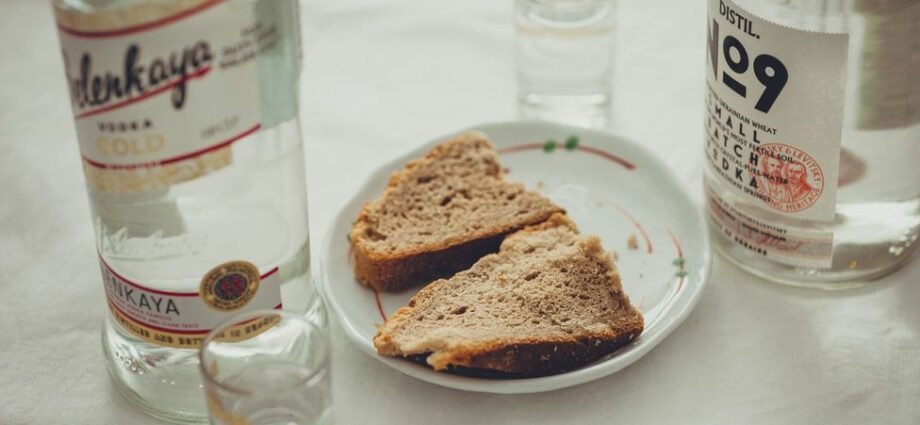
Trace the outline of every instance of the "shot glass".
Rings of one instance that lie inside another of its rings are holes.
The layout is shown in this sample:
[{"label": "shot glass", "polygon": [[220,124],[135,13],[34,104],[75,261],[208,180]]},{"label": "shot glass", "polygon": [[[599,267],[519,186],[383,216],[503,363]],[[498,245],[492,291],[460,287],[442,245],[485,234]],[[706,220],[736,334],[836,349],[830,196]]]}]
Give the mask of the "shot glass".
[{"label": "shot glass", "polygon": [[610,126],[613,69],[615,44],[615,0],[515,0],[515,56],[518,85],[519,110],[522,118],[554,121],[586,127],[605,128]]},{"label": "shot glass", "polygon": [[332,423],[328,338],[326,334],[301,315],[279,310],[258,310],[235,317],[214,329],[203,342],[199,353],[201,372],[211,423],[217,425],[326,425]]}]

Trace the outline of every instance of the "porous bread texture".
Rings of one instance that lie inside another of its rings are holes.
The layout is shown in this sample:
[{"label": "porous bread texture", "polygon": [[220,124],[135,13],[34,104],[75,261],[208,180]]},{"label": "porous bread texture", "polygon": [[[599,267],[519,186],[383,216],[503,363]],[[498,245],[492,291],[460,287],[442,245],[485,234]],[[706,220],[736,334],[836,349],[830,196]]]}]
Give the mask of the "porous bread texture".
[{"label": "porous bread texture", "polygon": [[350,234],[354,252],[356,278],[362,283],[377,290],[396,291],[444,277],[467,268],[484,255],[497,251],[504,236],[526,226],[544,221],[552,214],[563,210],[541,195],[526,190],[523,184],[506,181],[497,154],[486,136],[478,132],[469,132],[436,146],[422,158],[412,161],[402,170],[393,174],[381,197],[365,205],[359,214]]},{"label": "porous bread texture", "polygon": [[616,350],[641,334],[644,325],[642,316],[630,303],[621,286],[619,274],[597,237],[580,235],[572,222],[563,214],[556,214],[544,223],[530,227],[506,237],[498,253],[485,256],[468,270],[430,284],[413,297],[408,306],[397,310],[379,329],[373,343],[381,355],[411,357],[427,354],[427,363],[437,371],[455,367],[493,370],[520,376],[539,376],[564,372],[586,365]]}]

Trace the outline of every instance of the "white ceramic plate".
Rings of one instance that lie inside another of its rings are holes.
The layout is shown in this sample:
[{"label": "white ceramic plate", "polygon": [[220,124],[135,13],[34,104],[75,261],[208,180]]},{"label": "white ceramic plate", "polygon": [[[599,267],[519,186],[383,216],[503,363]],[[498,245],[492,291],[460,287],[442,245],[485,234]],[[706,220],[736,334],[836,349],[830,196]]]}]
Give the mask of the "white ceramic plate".
[{"label": "white ceramic plate", "polygon": [[[468,130],[479,130],[489,135],[501,155],[501,162],[509,171],[508,179],[524,182],[528,188],[540,191],[566,209],[583,233],[600,235],[606,249],[615,251],[625,291],[644,314],[646,326],[643,334],[631,344],[586,367],[560,375],[528,379],[498,380],[464,377],[438,372],[405,360],[381,357],[376,353],[371,341],[384,317],[407,303],[417,290],[397,294],[377,293],[357,283],[353,276],[347,235],[361,205],[380,196],[391,173],[402,168],[410,159],[421,156],[435,144],[448,139],[453,135],[437,138],[375,171],[360,190],[339,213],[327,236],[321,261],[321,285],[324,295],[350,340],[370,356],[406,374],[436,384],[463,390],[496,393],[526,393],[552,390],[579,384],[612,374],[635,361],[655,347],[687,317],[699,300],[710,270],[710,248],[701,212],[685,192],[686,183],[679,182],[660,161],[636,144],[607,133],[547,123],[531,122],[485,124]],[[632,234],[636,242],[631,249],[628,242]]]}]

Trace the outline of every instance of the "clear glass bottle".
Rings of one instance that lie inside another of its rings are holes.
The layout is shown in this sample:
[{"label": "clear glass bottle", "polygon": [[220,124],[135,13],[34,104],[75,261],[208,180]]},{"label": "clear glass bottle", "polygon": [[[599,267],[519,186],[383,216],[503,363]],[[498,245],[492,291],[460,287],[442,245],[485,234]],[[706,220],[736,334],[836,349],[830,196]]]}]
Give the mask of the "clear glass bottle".
[{"label": "clear glass bottle", "polygon": [[920,0],[709,0],[705,187],[713,244],[727,258],[755,275],[786,284],[833,289],[853,287],[890,273],[914,257],[920,243],[920,111]]},{"label": "clear glass bottle", "polygon": [[[317,325],[326,326],[326,314],[311,282],[304,155],[297,111],[300,55],[297,0],[53,0],[94,222],[108,308],[102,336],[109,372],[124,394],[152,415],[178,422],[205,422],[207,418],[196,355],[201,339],[218,323],[241,312],[263,308],[281,308],[304,313]],[[247,333],[246,323],[238,331]]]}]

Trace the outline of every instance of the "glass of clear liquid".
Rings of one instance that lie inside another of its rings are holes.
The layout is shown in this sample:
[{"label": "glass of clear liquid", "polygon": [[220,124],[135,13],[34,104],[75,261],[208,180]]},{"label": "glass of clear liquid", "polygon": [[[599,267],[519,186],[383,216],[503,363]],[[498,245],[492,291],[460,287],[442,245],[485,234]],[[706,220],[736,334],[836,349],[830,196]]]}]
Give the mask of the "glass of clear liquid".
[{"label": "glass of clear liquid", "polygon": [[238,316],[215,328],[204,341],[199,352],[202,380],[211,421],[215,425],[331,425],[331,385],[329,365],[329,346],[327,334],[300,314],[279,310],[259,310]]},{"label": "glass of clear liquid", "polygon": [[515,0],[515,51],[518,85],[519,110],[522,118],[554,121],[585,127],[606,128],[610,123],[615,33],[616,0]]}]

